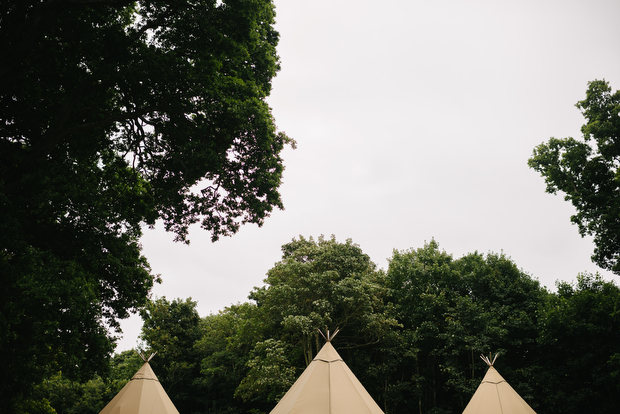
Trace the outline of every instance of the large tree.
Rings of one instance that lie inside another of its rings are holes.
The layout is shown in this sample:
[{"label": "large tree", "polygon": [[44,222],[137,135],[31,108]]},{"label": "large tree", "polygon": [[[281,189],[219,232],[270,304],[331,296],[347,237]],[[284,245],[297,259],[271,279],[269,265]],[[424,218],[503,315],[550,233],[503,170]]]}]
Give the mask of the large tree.
[{"label": "large tree", "polygon": [[163,296],[148,303],[140,312],[143,323],[141,337],[146,343],[151,352],[157,352],[156,356],[150,362],[162,385],[180,412],[190,413],[199,412],[201,408],[201,399],[197,397],[202,394],[203,390],[197,389],[196,381],[200,373],[200,355],[194,348],[194,344],[202,337],[201,320],[196,309],[197,303],[189,298],[185,300],[176,299],[170,302]]},{"label": "large tree", "polygon": [[603,80],[595,80],[589,83],[585,100],[579,101],[576,105],[582,112],[587,122],[580,128],[584,138],[580,141],[571,137],[563,139],[552,138],[547,142],[537,146],[528,162],[529,166],[544,176],[547,186],[546,191],[553,194],[563,191],[566,200],[571,202],[577,211],[570,220],[577,225],[581,236],[590,235],[594,237],[595,249],[591,259],[599,266],[620,275],[620,90],[613,93],[609,83]]},{"label": "large tree", "polygon": [[301,236],[282,246],[283,255],[282,260],[269,270],[263,287],[255,288],[249,297],[268,313],[271,319],[280,324],[289,341],[303,350],[305,365],[309,364],[322,345],[317,329],[341,329],[338,340],[341,349],[347,347],[357,347],[377,342],[395,323],[383,301],[387,293],[383,283],[384,273],[376,270],[376,266],[358,245],[347,239],[345,243],[338,243],[334,236],[326,240],[322,235],[316,241],[312,238],[307,239]]},{"label": "large tree", "polygon": [[342,244],[333,237],[327,239],[322,236],[317,239],[300,237],[282,246],[282,260],[269,270],[263,287],[255,288],[249,297],[256,302],[260,315],[271,324],[267,339],[256,344],[248,362],[249,372],[236,391],[236,395],[248,401],[256,398],[273,403],[283,396],[294,380],[312,360],[323,344],[318,329],[335,331],[339,327],[340,332],[334,342],[342,356],[362,382],[369,378],[374,347],[397,323],[385,301],[387,293],[384,283],[385,273],[376,269],[375,265],[359,246],[348,239]]},{"label": "large tree", "polygon": [[[195,345],[195,349],[202,355],[200,384],[202,388],[202,397],[205,401],[205,412],[214,413],[227,413],[232,414],[254,412],[266,412],[273,408],[273,404],[264,402],[269,399],[269,393],[250,396],[236,391],[250,370],[249,363],[251,354],[257,354],[254,350],[257,344],[265,340],[265,335],[273,324],[256,305],[248,303],[229,306],[217,314],[211,314],[203,319],[204,335]],[[269,384],[265,384],[261,388],[265,389]]]},{"label": "large tree", "polygon": [[532,395],[541,408],[540,412],[569,414],[587,412],[617,412],[620,408],[620,387],[618,359],[620,355],[620,316],[618,309],[620,302],[620,290],[613,281],[605,281],[597,274],[585,274],[578,275],[576,283],[557,282],[557,294],[549,295],[539,313],[539,342],[538,363],[531,368]]},{"label": "large tree", "polygon": [[118,327],[118,320],[145,303],[154,279],[138,245],[142,227],[159,221],[181,241],[187,241],[189,226],[198,223],[216,238],[235,233],[243,222],[262,224],[274,207],[283,207],[278,190],[284,165],[279,153],[290,140],[277,130],[266,100],[279,65],[275,49],[279,36],[273,28],[274,10],[271,0],[187,0],[153,1],[106,0],[19,0],[0,3],[0,117],[0,350],[6,363],[0,364],[0,401],[5,403],[51,372],[62,369],[66,375],[88,375],[102,368],[114,342],[106,327]]},{"label": "large tree", "polygon": [[398,312],[398,319],[403,325],[399,338],[386,346],[386,351],[400,362],[391,369],[385,394],[391,412],[401,412],[412,406],[420,414],[438,412],[462,412],[487,369],[478,356],[492,352],[501,352],[502,375],[519,391],[529,391],[529,386],[521,370],[533,361],[528,356],[536,342],[536,317],[538,308],[546,293],[540,288],[539,283],[517,268],[516,264],[503,255],[470,253],[457,260],[441,249],[433,239],[422,248],[400,252],[395,250],[389,264],[387,278],[392,300]]}]

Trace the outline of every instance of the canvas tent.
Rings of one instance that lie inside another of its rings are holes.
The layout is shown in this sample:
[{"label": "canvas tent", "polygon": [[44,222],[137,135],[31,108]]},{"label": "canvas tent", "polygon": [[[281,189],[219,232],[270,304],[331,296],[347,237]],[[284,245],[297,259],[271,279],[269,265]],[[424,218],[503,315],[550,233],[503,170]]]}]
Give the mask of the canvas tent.
[{"label": "canvas tent", "polygon": [[493,365],[497,357],[497,355],[492,359],[484,356],[480,357],[486,362],[489,367],[487,372],[482,381],[463,412],[463,414],[537,414],[505,380],[496,370]]},{"label": "canvas tent", "polygon": [[330,337],[327,332],[326,343],[301,375],[271,412],[271,414],[303,414],[307,413],[318,414],[383,414],[383,412],[345,363],[330,343],[337,331]]},{"label": "canvas tent", "polygon": [[132,378],[123,388],[108,404],[99,414],[180,414],[177,410],[160,383],[149,364],[150,359],[155,355],[153,354],[147,360],[143,355],[139,355],[145,360],[143,365]]}]

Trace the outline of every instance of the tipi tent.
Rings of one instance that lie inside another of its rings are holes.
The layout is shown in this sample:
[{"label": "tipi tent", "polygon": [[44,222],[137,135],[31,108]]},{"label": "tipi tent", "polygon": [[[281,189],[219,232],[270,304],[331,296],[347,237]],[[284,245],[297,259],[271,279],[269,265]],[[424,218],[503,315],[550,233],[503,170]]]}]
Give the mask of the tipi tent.
[{"label": "tipi tent", "polygon": [[486,362],[489,367],[485,376],[463,412],[463,414],[537,414],[505,380],[497,371],[493,366],[497,356],[496,354],[493,360],[484,356],[480,357]]},{"label": "tipi tent", "polygon": [[106,406],[99,414],[180,414],[177,410],[160,383],[149,364],[150,359],[155,355],[153,354],[147,359],[140,355],[144,361],[143,365],[132,378],[110,402]]},{"label": "tipi tent", "polygon": [[324,336],[327,341],[312,361],[271,412],[271,414],[367,414],[383,414],[383,412],[341,358],[332,345],[331,341],[338,331],[332,336]]}]

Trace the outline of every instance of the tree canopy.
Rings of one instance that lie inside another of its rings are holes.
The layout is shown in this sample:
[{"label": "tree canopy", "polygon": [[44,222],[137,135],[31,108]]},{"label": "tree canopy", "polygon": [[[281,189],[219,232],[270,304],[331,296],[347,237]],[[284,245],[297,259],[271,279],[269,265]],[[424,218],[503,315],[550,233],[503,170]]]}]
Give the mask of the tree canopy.
[{"label": "tree canopy", "polygon": [[546,293],[535,280],[523,272],[506,256],[490,253],[485,256],[475,252],[456,259],[441,249],[434,239],[422,248],[400,252],[395,250],[387,272],[387,283],[392,293],[389,299],[396,307],[398,321],[403,325],[390,348],[400,363],[390,369],[385,396],[394,411],[400,412],[414,402],[417,412],[462,412],[478,385],[486,369],[479,359],[479,355],[491,352],[501,352],[503,362],[510,368],[501,372],[513,386],[518,386],[522,376],[513,374],[527,362],[526,354],[535,352],[537,331],[537,311]]},{"label": "tree canopy", "polygon": [[243,222],[261,225],[274,207],[283,208],[279,192],[283,170],[282,149],[292,140],[277,130],[266,100],[280,63],[275,49],[279,34],[273,29],[274,7],[270,0],[191,0],[169,1],[91,0],[23,0],[0,4],[0,39],[3,61],[0,71],[0,299],[0,351],[7,362],[0,367],[0,378],[12,378],[0,388],[0,401],[7,401],[50,373],[60,369],[67,375],[90,375],[106,366],[105,361],[113,348],[107,327],[118,328],[118,320],[144,304],[155,280],[138,244],[143,226],[161,222],[180,241],[187,242],[189,227],[195,223],[211,233],[213,240],[235,233]]},{"label": "tree canopy", "polygon": [[547,192],[554,194],[559,191],[565,193],[565,200],[570,201],[577,211],[570,219],[578,227],[581,236],[592,235],[596,246],[591,259],[602,268],[620,275],[620,90],[613,93],[609,83],[603,80],[589,81],[585,99],[576,104],[588,122],[580,128],[584,138],[580,141],[571,137],[562,139],[552,138],[547,142],[537,146],[528,162],[529,166],[541,174],[545,179]]},{"label": "tree canopy", "polygon": [[[282,259],[269,270],[264,285],[251,291],[252,300],[200,318],[193,300],[154,299],[140,312],[144,321],[142,337],[151,350],[159,352],[150,363],[180,413],[268,413],[295,381],[324,340],[314,333],[319,329],[342,327],[333,342],[342,358],[386,414],[406,412],[429,414],[462,412],[488,368],[478,355],[500,352],[495,365],[511,386],[539,413],[617,412],[620,407],[620,355],[619,320],[620,290],[613,282],[603,281],[599,275],[579,274],[576,283],[558,282],[556,294],[548,291],[503,254],[473,252],[457,258],[442,250],[434,239],[420,248],[393,252],[386,272],[378,269],[352,240],[341,243],[332,238],[299,238],[284,245]],[[140,367],[138,355],[124,352],[111,360],[110,373],[87,381],[72,381],[59,373],[47,379],[28,404],[42,412],[97,413]]]},{"label": "tree canopy", "polygon": [[620,407],[620,367],[618,363],[620,355],[620,316],[617,309],[620,304],[620,289],[614,283],[602,280],[601,275],[584,273],[578,275],[575,285],[564,282],[557,283],[558,293],[549,297],[540,310],[540,325],[539,332],[540,360],[532,371],[533,386],[532,390],[535,397],[546,409],[547,413],[614,412]]},{"label": "tree canopy", "polygon": [[289,339],[299,344],[299,348],[303,350],[306,366],[320,349],[318,328],[323,329],[327,326],[333,329],[340,328],[339,341],[345,343],[352,341],[359,345],[362,337],[366,343],[376,342],[394,321],[385,311],[383,304],[383,298],[387,293],[381,282],[382,273],[376,270],[376,266],[360,248],[349,239],[344,243],[337,242],[335,238],[326,239],[322,236],[317,239],[300,237],[282,246],[283,256],[282,260],[269,270],[263,287],[254,289],[249,297],[256,301],[257,305],[268,310],[269,319],[280,325],[288,333]]}]

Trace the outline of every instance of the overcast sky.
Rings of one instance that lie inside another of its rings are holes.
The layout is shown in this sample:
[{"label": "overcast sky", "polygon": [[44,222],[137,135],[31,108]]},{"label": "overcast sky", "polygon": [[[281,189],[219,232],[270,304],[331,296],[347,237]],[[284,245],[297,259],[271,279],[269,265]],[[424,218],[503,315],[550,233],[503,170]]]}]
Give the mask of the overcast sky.
[{"label": "overcast sky", "polygon": [[[620,0],[559,1],[435,0],[276,0],[277,28],[281,36],[278,51],[283,68],[274,81],[270,102],[278,127],[298,142],[297,150],[284,150],[285,173],[281,193],[286,210],[274,212],[262,228],[248,224],[236,235],[211,244],[210,235],[197,228],[190,234],[191,246],[180,245],[161,229],[144,231],[143,252],[162,281],[152,292],[169,300],[193,297],[201,317],[246,300],[252,288],[263,284],[266,272],[281,258],[281,246],[297,236],[334,236],[343,243],[349,237],[384,270],[393,251],[419,248],[433,238],[456,259],[472,251],[505,253],[524,271],[554,291],[556,279],[573,282],[579,272],[599,272],[607,279],[618,279],[590,262],[593,245],[590,239],[582,239],[569,219],[574,210],[568,201],[544,192],[544,180],[526,165],[534,147],[550,138],[579,137],[584,118],[574,104],[585,97],[588,80],[607,79],[614,90],[620,89]],[[142,323],[136,315],[122,324],[125,333],[116,351],[135,348]]]}]

